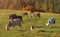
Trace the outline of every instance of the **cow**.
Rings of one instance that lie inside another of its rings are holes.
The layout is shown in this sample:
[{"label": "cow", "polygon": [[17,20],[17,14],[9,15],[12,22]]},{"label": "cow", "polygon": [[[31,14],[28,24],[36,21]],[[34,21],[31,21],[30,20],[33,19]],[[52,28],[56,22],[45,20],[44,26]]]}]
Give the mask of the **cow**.
[{"label": "cow", "polygon": [[31,12],[31,18],[34,17],[36,18],[36,16],[39,20],[40,18],[40,14],[41,10],[39,9],[40,10],[34,9],[32,9]]},{"label": "cow", "polygon": [[33,12],[35,13],[31,13],[31,18],[34,17],[40,19],[40,13],[38,12]]},{"label": "cow", "polygon": [[52,27],[52,24],[55,24],[55,18],[51,17],[53,18],[49,18],[48,23],[45,25],[48,27]]},{"label": "cow", "polygon": [[13,14],[9,16],[9,22],[7,26],[6,25],[6,30],[9,30],[10,27],[13,27],[17,25],[20,27],[20,31],[21,29],[21,25],[23,21],[22,16],[18,16],[15,14]]}]

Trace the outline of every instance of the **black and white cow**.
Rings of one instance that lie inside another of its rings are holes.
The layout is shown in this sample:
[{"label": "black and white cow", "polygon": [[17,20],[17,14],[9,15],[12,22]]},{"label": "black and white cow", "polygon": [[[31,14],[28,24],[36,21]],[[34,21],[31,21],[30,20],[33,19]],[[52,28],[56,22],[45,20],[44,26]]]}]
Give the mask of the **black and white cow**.
[{"label": "black and white cow", "polygon": [[20,31],[21,29],[21,25],[23,21],[22,16],[18,16],[15,14],[13,14],[9,16],[9,22],[7,26],[6,25],[6,30],[9,30],[10,27],[13,27],[17,25],[20,27]]},{"label": "black and white cow", "polygon": [[48,23],[45,25],[48,27],[52,27],[52,24],[55,24],[55,18],[51,17],[53,18],[49,18]]}]

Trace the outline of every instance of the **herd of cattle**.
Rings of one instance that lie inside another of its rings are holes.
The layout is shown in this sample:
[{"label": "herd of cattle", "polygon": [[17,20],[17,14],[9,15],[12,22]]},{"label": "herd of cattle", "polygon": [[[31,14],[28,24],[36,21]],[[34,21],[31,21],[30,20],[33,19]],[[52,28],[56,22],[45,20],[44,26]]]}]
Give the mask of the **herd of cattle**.
[{"label": "herd of cattle", "polygon": [[[10,27],[13,27],[17,25],[20,27],[20,31],[21,30],[21,26],[23,22],[24,22],[22,18],[23,18],[23,16],[19,16],[15,14],[11,14],[9,17],[9,22],[7,26],[6,25],[6,30],[9,30]],[[51,24],[55,23],[55,18],[51,18],[47,21],[49,22],[45,25],[48,27],[52,25]],[[31,18],[36,17],[38,17],[40,20],[40,12],[36,12],[35,14],[35,12],[31,12],[32,16],[31,14]],[[28,13],[26,12],[24,12],[23,15],[28,15]],[[30,29],[33,30],[33,26],[31,26]]]}]

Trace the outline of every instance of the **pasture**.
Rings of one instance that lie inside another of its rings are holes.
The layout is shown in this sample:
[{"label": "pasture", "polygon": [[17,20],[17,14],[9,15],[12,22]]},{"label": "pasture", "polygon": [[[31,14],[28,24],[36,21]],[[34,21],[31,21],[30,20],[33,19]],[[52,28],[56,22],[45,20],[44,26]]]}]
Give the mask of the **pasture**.
[{"label": "pasture", "polygon": [[[56,14],[46,13],[41,13],[41,18],[39,19],[30,18],[30,13],[29,16],[23,16],[24,23],[23,21],[22,26],[22,31],[18,31],[19,27],[20,26],[14,26],[16,27],[12,28],[8,31],[6,31],[5,27],[8,23],[9,18],[8,20],[8,18],[10,14],[14,14],[21,15],[22,14],[21,11],[7,11],[3,10],[5,11],[1,10],[0,11],[0,37],[60,37],[60,14]],[[56,20],[56,24],[52,26],[54,27],[51,28],[47,28],[46,25],[47,22],[49,17],[54,17]],[[31,25],[35,26],[33,31],[31,31],[29,27]],[[45,30],[43,32],[39,30]]]}]

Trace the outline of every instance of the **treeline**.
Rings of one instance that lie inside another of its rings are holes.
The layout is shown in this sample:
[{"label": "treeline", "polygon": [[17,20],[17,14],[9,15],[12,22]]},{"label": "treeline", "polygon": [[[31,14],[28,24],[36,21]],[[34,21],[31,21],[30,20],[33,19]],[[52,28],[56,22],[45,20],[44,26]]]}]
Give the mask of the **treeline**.
[{"label": "treeline", "polygon": [[40,9],[45,10],[47,13],[48,11],[55,12],[60,12],[60,0],[0,0],[0,9],[4,9],[8,10],[6,9],[13,10],[25,10],[38,9],[39,10]]}]

